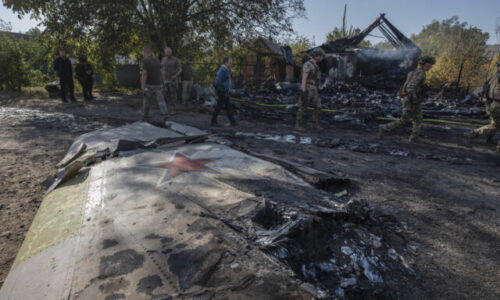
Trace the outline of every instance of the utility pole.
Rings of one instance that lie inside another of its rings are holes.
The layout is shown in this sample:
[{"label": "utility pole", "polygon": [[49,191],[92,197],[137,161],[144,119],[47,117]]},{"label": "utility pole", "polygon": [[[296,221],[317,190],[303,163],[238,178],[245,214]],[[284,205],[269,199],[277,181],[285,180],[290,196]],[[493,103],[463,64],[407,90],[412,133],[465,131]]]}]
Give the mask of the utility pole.
[{"label": "utility pole", "polygon": [[340,38],[346,38],[346,14],[347,4],[345,4],[344,9],[343,19],[342,24],[342,37]]}]

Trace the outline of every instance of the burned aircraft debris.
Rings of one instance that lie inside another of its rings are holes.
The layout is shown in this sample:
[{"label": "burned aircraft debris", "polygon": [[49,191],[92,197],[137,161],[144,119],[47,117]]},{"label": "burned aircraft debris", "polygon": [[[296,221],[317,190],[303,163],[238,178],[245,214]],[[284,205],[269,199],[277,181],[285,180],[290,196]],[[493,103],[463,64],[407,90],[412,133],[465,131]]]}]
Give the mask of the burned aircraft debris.
[{"label": "burned aircraft debris", "polygon": [[[397,297],[397,290],[409,284],[418,285],[418,268],[412,263],[414,251],[408,251],[414,244],[399,238],[405,227],[394,219],[375,215],[364,200],[350,195],[351,188],[348,180],[303,166],[258,154],[248,155],[217,143],[188,137],[199,136],[200,130],[170,122],[169,127],[176,130],[156,128],[143,122],[130,125],[92,132],[78,138],[68,152],[67,160],[78,154],[84,143],[86,152],[102,152],[117,144],[116,140],[139,141],[113,153],[108,159],[91,161],[86,170],[87,176],[76,175],[47,194],[11,272],[0,292],[0,299],[18,299],[30,294],[45,295],[42,299],[83,299],[133,297],[236,297],[320,298],[331,297],[350,298]],[[204,159],[212,172],[197,172],[188,168],[166,182],[162,181],[167,171],[146,166],[172,160],[178,153],[191,160]],[[67,214],[74,216],[53,228],[52,216],[58,206],[60,218]],[[59,262],[56,268],[48,266],[56,255]],[[184,142],[166,143],[156,142],[182,138]],[[72,160],[78,163],[84,153]],[[145,143],[155,147],[144,147]]]}]

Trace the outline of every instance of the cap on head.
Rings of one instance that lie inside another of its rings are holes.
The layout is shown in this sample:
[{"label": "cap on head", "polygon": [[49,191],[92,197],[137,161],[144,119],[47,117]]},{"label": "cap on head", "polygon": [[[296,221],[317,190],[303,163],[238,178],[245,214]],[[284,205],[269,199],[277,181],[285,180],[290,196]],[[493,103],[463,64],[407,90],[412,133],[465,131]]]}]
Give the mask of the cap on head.
[{"label": "cap on head", "polygon": [[418,62],[421,65],[428,64],[426,63],[433,65],[436,63],[436,59],[434,57],[430,56],[421,56]]},{"label": "cap on head", "polygon": [[86,62],[87,61],[87,57],[83,55],[79,57],[79,61],[82,62]]},{"label": "cap on head", "polygon": [[315,57],[320,56],[324,57],[325,55],[325,53],[323,49],[319,48],[314,48],[310,53],[311,57]]}]

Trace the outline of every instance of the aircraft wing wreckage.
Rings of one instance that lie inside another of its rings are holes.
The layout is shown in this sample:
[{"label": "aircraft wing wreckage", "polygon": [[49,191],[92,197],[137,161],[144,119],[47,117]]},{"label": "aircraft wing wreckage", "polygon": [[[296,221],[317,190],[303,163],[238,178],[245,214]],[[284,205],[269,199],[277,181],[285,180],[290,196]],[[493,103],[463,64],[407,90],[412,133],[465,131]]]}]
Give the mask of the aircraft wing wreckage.
[{"label": "aircraft wing wreckage", "polygon": [[381,227],[381,221],[371,216],[365,202],[329,192],[324,186],[349,183],[328,173],[310,172],[305,167],[294,174],[292,163],[280,165],[242,152],[217,142],[201,130],[175,123],[168,123],[167,129],[138,122],[130,125],[87,133],[77,138],[59,165],[65,168],[47,194],[34,220],[0,293],[0,299],[168,299],[177,298],[218,299],[282,299],[338,296],[390,293],[393,287],[385,283],[389,277],[410,279],[415,272],[383,238],[369,231]]}]

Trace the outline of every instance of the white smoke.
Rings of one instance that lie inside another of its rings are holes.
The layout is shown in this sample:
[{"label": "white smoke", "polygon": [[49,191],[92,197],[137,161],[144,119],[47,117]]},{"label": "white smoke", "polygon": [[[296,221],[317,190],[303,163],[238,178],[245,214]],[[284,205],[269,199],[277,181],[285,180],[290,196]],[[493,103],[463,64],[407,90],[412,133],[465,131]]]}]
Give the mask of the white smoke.
[{"label": "white smoke", "polygon": [[368,62],[372,60],[400,61],[398,67],[404,69],[408,69],[412,67],[416,59],[420,53],[419,49],[415,48],[398,48],[400,49],[392,50],[366,49],[361,50],[357,53],[358,57],[361,61]]}]

